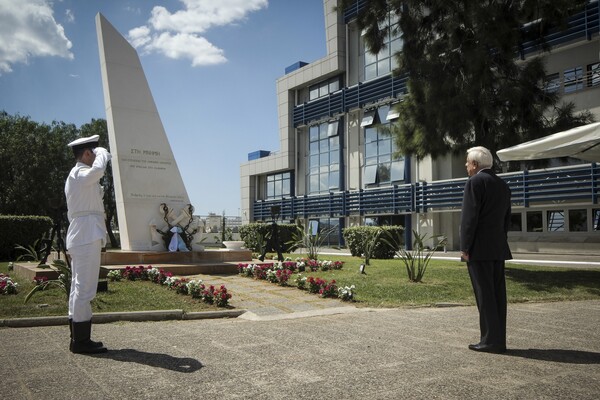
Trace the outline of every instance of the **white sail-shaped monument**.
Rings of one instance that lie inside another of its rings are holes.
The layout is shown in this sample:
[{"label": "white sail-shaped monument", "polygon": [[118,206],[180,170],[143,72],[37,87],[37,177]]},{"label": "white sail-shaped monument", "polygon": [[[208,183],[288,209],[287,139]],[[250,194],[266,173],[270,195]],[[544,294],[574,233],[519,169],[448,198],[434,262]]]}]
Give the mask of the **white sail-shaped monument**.
[{"label": "white sail-shaped monument", "polygon": [[121,249],[126,251],[163,250],[164,246],[153,232],[153,226],[162,227],[166,225],[161,205],[165,203],[171,212],[169,218],[173,221],[179,219],[185,225],[184,219],[190,217],[185,212],[189,203],[189,198],[138,56],[137,52],[128,42],[107,20],[103,15],[97,13],[96,22],[110,149],[113,156],[112,163],[121,245]]}]

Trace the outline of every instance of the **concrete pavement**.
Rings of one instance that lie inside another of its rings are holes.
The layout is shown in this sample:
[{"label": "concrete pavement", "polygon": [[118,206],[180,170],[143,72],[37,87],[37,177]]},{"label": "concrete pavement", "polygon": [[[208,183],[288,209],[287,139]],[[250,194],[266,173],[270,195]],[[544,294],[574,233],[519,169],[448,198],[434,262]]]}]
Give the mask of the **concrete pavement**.
[{"label": "concrete pavement", "polygon": [[597,399],[600,392],[600,301],[509,304],[508,331],[508,353],[501,355],[476,353],[467,349],[467,344],[478,340],[477,311],[475,307],[360,310],[356,312],[300,318],[256,321],[241,318],[148,322],[125,322],[94,325],[94,337],[103,340],[110,350],[107,354],[93,356],[75,355],[68,351],[68,328],[64,326],[21,328],[0,328],[0,370],[2,399],[193,399],[212,398],[235,399],[362,399],[366,398],[389,399]]},{"label": "concrete pavement", "polygon": [[[573,268],[583,269],[594,268],[600,268],[600,255],[588,254],[559,254],[537,253],[520,253],[512,252],[513,259],[507,261],[507,265],[514,264],[523,264],[545,266]],[[460,261],[460,252],[436,252],[433,259],[444,260]]]},{"label": "concrete pavement", "polygon": [[[600,301],[570,302],[509,305],[508,332],[508,354],[500,355],[475,353],[466,348],[478,339],[478,318],[476,307],[397,309],[376,309],[358,308],[338,300],[324,299],[290,287],[284,287],[235,275],[199,275],[208,284],[225,284],[234,295],[231,302],[235,310],[186,316],[195,319],[183,320],[181,310],[121,315],[95,315],[105,322],[120,320],[153,322],[114,322],[94,325],[94,338],[104,341],[110,350],[107,354],[94,356],[75,355],[68,352],[68,327],[57,317],[38,320],[35,328],[0,328],[0,374],[3,383],[0,395],[1,399],[105,399],[120,398],[139,399],[196,398],[305,399],[328,398],[361,399],[368,396],[380,399],[596,399],[600,390]],[[593,266],[596,261],[569,256],[568,262],[579,262]],[[440,257],[454,258],[455,254],[441,253]]]}]

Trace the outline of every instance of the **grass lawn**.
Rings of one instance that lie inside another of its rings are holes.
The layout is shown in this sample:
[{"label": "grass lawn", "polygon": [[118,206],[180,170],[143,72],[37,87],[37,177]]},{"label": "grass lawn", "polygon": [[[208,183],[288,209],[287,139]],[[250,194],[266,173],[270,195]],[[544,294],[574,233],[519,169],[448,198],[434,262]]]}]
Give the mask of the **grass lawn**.
[{"label": "grass lawn", "polygon": [[[358,272],[362,260],[356,257],[342,256],[320,256],[321,259],[339,260],[345,262],[343,270],[310,272],[303,275],[319,277],[328,281],[335,279],[339,287],[355,285],[356,305],[368,307],[390,307],[423,306],[446,303],[475,304],[468,273],[464,263],[450,261],[432,260],[421,283],[408,282],[406,269],[400,260],[372,260],[363,275]],[[506,272],[508,302],[534,302],[600,299],[600,269],[575,269],[507,264]],[[180,309],[187,311],[214,310],[218,308],[150,282],[132,281],[109,282],[109,292],[99,293],[93,304],[93,312],[134,311]],[[25,297],[34,284],[18,278],[11,271],[10,276],[19,283],[19,295],[0,295],[0,318],[12,318],[68,314],[65,294],[56,288],[35,294],[27,304],[23,304]],[[7,274],[7,263],[0,263],[0,272]],[[292,286],[296,275],[289,280]],[[293,260],[299,254],[291,254]]]},{"label": "grass lawn", "polygon": [[[160,285],[147,281],[133,281],[123,280],[119,282],[108,282],[108,292],[99,292],[92,304],[93,312],[139,311],[181,309],[187,312],[217,310],[223,309],[183,295]],[[18,295],[0,295],[0,319],[45,316],[67,315],[68,311],[67,300],[64,291],[56,287],[52,287],[46,290],[35,293],[28,302],[24,304],[25,297],[34,286],[33,283],[16,276],[13,271],[8,272],[8,263],[4,262],[0,264],[0,273],[8,274],[18,285]]]},{"label": "grass lawn", "polygon": [[[392,307],[433,305],[437,303],[450,303],[475,304],[474,297],[466,265],[460,262],[441,260],[431,260],[422,282],[416,283],[408,281],[406,269],[400,260],[371,260],[371,265],[367,266],[363,276],[358,271],[362,260],[355,257],[335,257],[345,262],[342,270],[306,273],[305,276],[313,276],[328,280],[335,279],[339,286],[356,285],[356,299],[359,304],[371,307]],[[581,300],[600,299],[600,269],[577,269],[507,264],[506,270],[507,296],[509,302]]]}]

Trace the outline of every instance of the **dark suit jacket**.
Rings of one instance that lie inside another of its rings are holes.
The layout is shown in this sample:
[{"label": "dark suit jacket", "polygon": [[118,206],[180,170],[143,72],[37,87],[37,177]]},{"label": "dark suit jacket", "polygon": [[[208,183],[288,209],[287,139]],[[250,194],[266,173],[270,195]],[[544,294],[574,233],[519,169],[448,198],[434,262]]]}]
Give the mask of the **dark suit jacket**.
[{"label": "dark suit jacket", "polygon": [[495,260],[504,260],[512,258],[507,239],[507,234],[509,226],[511,213],[511,193],[507,184],[490,169],[484,169],[468,179],[465,185],[461,217],[460,238],[460,250],[469,253],[470,261]]}]

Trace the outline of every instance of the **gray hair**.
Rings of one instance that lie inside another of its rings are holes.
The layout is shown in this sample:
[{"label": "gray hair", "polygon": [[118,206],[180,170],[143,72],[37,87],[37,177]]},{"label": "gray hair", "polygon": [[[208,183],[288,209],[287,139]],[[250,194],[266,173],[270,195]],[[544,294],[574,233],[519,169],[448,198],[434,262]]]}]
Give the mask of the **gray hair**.
[{"label": "gray hair", "polygon": [[477,146],[471,148],[467,150],[467,160],[477,162],[480,168],[491,168],[493,164],[493,158],[491,152],[486,148],[481,146]]}]

